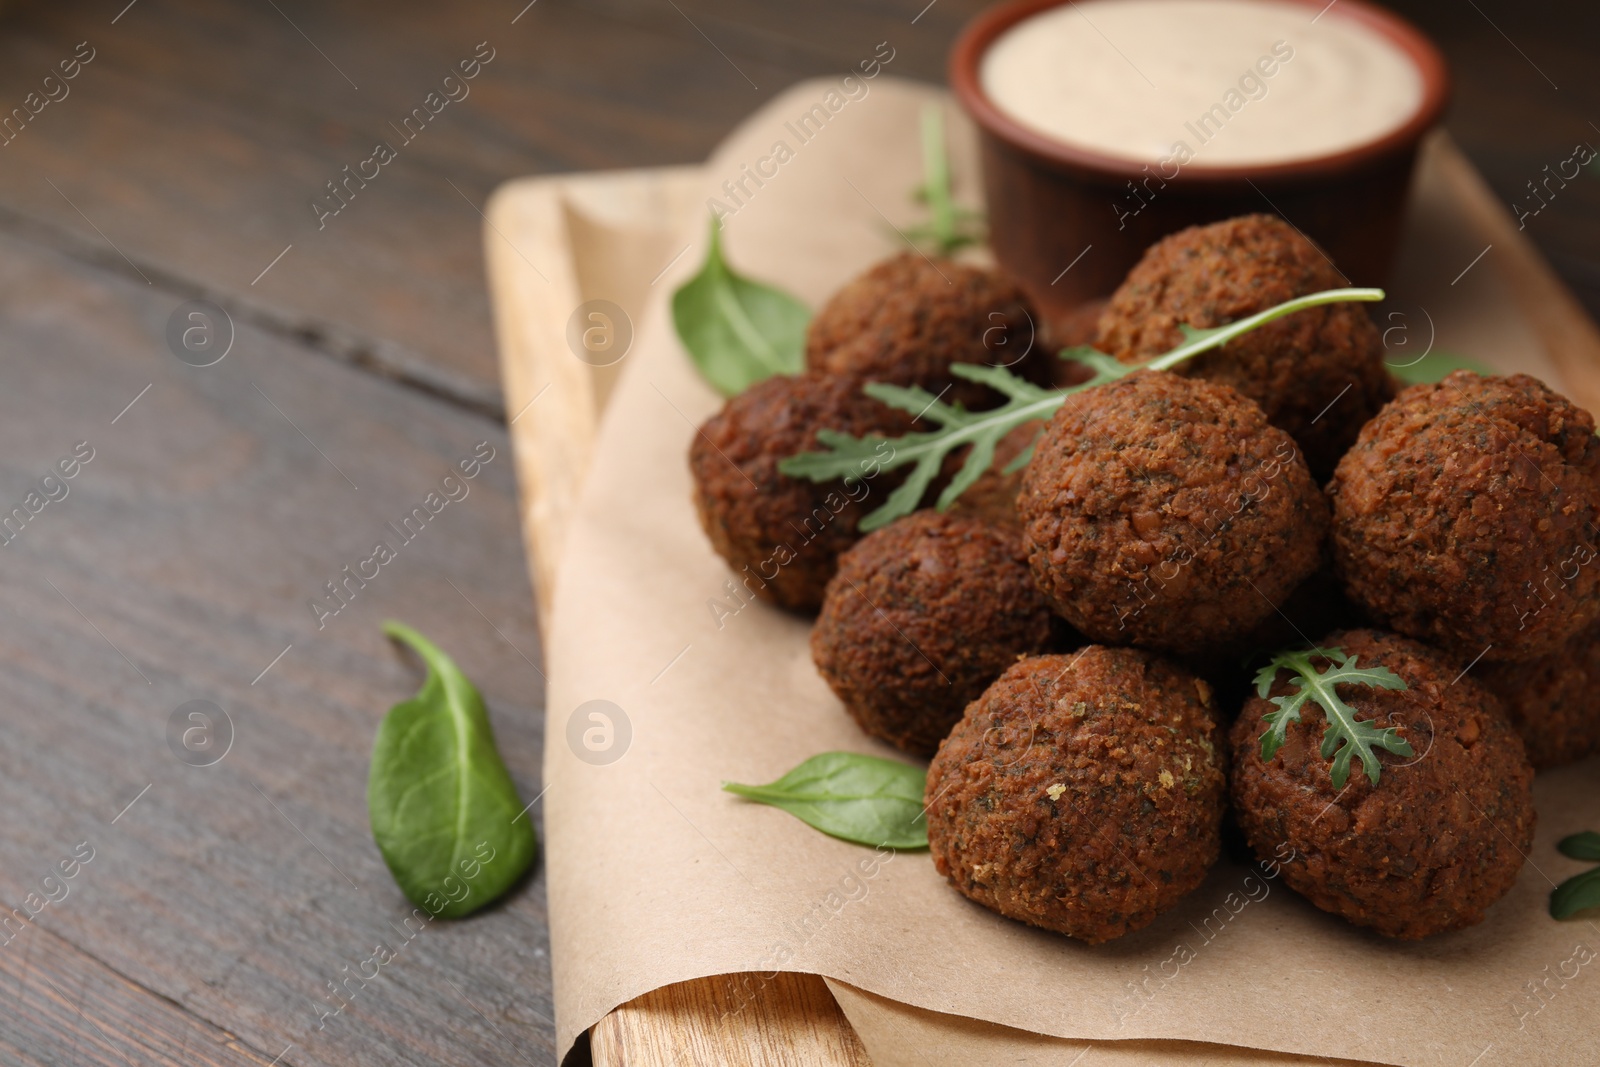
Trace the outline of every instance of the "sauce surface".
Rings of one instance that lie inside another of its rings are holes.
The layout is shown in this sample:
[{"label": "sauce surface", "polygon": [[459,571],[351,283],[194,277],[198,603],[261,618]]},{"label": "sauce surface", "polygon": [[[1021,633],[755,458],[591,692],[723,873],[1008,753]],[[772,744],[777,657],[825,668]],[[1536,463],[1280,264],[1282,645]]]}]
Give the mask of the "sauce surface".
[{"label": "sauce surface", "polygon": [[1403,125],[1424,99],[1422,77],[1410,58],[1391,41],[1332,7],[1324,10],[1270,0],[1077,0],[1027,18],[998,37],[982,57],[979,75],[983,91],[998,108],[1019,123],[1053,140],[1130,161],[1196,167],[1276,163],[1325,155],[1370,142]]}]

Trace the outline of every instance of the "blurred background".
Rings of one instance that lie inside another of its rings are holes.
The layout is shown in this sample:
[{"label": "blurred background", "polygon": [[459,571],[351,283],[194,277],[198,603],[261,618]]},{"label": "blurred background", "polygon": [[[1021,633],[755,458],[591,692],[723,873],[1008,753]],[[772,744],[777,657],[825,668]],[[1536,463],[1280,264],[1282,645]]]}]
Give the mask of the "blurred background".
[{"label": "blurred background", "polygon": [[[63,101],[7,147],[0,173],[0,223],[129,267],[108,246],[113,240],[140,268],[224,293],[304,334],[311,345],[353,358],[351,332],[384,341],[363,359],[498,410],[487,300],[482,284],[476,211],[497,183],[522,174],[701,161],[734,123],[796,80],[847,69],[877,41],[891,42],[893,75],[942,82],[948,43],[982,3],[971,0],[768,3],[746,0],[554,0],[458,3],[307,4],[289,0],[219,3],[138,0],[112,24],[123,5],[11,1],[0,24],[0,105],[11,108],[81,40],[101,52]],[[1507,203],[1581,139],[1600,140],[1600,89],[1591,75],[1600,17],[1594,5],[1496,0],[1402,0],[1391,5],[1441,43],[1458,81],[1448,128]],[[451,106],[355,204],[319,232],[308,202],[346,165],[354,166],[481,40],[496,52],[462,104]],[[1593,181],[1573,186],[1529,225],[1534,239],[1592,310],[1600,309],[1600,172]],[[257,273],[291,241],[296,249],[252,288]],[[42,179],[54,178],[80,212]]]}]

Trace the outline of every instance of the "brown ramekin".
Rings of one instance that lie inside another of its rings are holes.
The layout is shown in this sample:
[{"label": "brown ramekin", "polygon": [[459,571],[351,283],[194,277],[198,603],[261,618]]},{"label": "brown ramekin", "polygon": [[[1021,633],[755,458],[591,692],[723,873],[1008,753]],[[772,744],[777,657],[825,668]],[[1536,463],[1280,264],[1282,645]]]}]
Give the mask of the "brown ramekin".
[{"label": "brown ramekin", "polygon": [[[1127,183],[1148,177],[1141,165],[1064,143],[1030,130],[1001,111],[984,95],[979,74],[982,56],[995,39],[1021,20],[1066,0],[1012,0],[984,11],[963,30],[951,53],[949,75],[956,98],[977,123],[990,238],[998,262],[1021,280],[1050,320],[1066,332],[1080,335],[1088,303],[1111,292],[1150,244],[1165,235],[1188,226],[1254,212],[1278,213],[1320,244],[1354,285],[1382,285],[1399,238],[1412,169],[1421,137],[1438,122],[1449,96],[1449,76],[1442,55],[1419,30],[1390,12],[1358,0],[1339,0],[1331,15],[1358,21],[1395,43],[1414,63],[1423,81],[1422,103],[1408,121],[1383,137],[1334,154],[1263,165],[1188,167],[1155,192],[1136,215],[1119,220],[1117,208],[1136,205]],[[1326,0],[1285,0],[1306,7],[1309,18],[1327,6]]]}]

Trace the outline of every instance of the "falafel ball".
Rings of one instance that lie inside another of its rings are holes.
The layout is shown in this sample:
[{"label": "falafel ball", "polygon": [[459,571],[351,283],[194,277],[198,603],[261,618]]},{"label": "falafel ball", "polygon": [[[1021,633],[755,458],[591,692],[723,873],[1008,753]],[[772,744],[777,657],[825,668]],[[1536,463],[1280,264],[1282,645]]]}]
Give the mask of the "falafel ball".
[{"label": "falafel ball", "polygon": [[857,523],[904,479],[900,472],[883,472],[869,460],[856,478],[820,483],[781,474],[777,464],[792,455],[818,449],[817,430],[827,427],[857,436],[905,434],[915,425],[912,418],[862,394],[859,383],[845,378],[805,375],[768,377],[727,402],[721,411],[703,424],[691,443],[689,456],[696,508],[702,525],[714,548],[737,573],[736,580],[761,599],[794,611],[811,612],[819,607],[839,553],[858,540]]},{"label": "falafel ball", "polygon": [[1411,386],[1366,426],[1327,487],[1333,506],[1333,565],[1351,598],[1387,628],[1430,642],[1465,659],[1512,660],[1550,654],[1600,617],[1600,571],[1593,542],[1600,517],[1600,445],[1592,416],[1529,376],[1482,376],[1459,370],[1438,383]]},{"label": "falafel ball", "polygon": [[1049,385],[1059,362],[1036,334],[1041,321],[1021,287],[1001,272],[908,252],[878,263],[836,292],[811,320],[806,339],[806,365],[809,371],[919,387],[971,408],[994,405],[999,396],[987,387],[949,374],[950,363],[963,362],[1001,366],[1040,385]]},{"label": "falafel ball", "polygon": [[841,555],[811,637],[812,656],[820,673],[863,731],[922,758],[931,755],[965,709],[1018,656],[1046,651],[1052,644],[1051,612],[1032,580],[1017,534],[977,519],[924,510],[870,533]]},{"label": "falafel ball", "polygon": [[[1112,297],[1100,320],[1096,346],[1125,362],[1141,362],[1172,349],[1183,340],[1179,324],[1205,329],[1227,324],[1293,298],[1350,284],[1322,251],[1292,226],[1275,216],[1255,214],[1179,231],[1151,246]],[[1261,405],[1272,424],[1288,432],[1303,448],[1309,465],[1320,480],[1326,478],[1363,425],[1393,396],[1394,386],[1384,362],[1382,338],[1364,307],[1357,303],[1340,303],[1303,310],[1275,321],[1187,363],[1179,372],[1232,386]]]},{"label": "falafel ball", "polygon": [[1201,883],[1218,856],[1226,787],[1222,730],[1215,723],[1208,683],[1156,655],[1131,649],[1091,646],[1077,653],[1029,658],[1014,664],[970,706],[931,762],[926,792],[930,848],[937,869],[961,894],[1005,916],[1093,943],[1105,942],[1143,927]]},{"label": "falafel ball", "polygon": [[[1415,939],[1479,923],[1489,906],[1511,889],[1534,835],[1533,769],[1497,698],[1470,677],[1458,677],[1459,663],[1418,642],[1369,629],[1330,634],[1321,644],[1355,657],[1358,667],[1387,667],[1408,684],[1403,691],[1340,683],[1338,696],[1376,728],[1396,727],[1415,753],[1406,757],[1379,750],[1380,780],[1375,787],[1356,761],[1343,790],[1333,787],[1329,761],[1320,751],[1326,717],[1320,706],[1309,700],[1271,761],[1261,759],[1263,716],[1278,709],[1267,699],[1252,696],[1233,726],[1231,792],[1235,816],[1258,857],[1277,857],[1286,883],[1318,907],[1392,938]],[[1271,695],[1293,692],[1288,674],[1281,672]],[[1293,848],[1292,859],[1283,860],[1282,845]]]},{"label": "falafel ball", "polygon": [[1258,406],[1228,386],[1153,371],[1143,371],[1068,397],[1056,412],[1026,469],[1017,504],[1034,577],[1059,613],[1091,639],[1192,656],[1227,644],[1258,625],[1322,563],[1329,508],[1289,435],[1268,423]]},{"label": "falafel ball", "polygon": [[1484,664],[1477,669],[1482,684],[1499,697],[1514,727],[1522,738],[1533,767],[1541,771],[1573,763],[1600,751],[1600,623],[1580,632],[1556,653],[1521,662]]}]

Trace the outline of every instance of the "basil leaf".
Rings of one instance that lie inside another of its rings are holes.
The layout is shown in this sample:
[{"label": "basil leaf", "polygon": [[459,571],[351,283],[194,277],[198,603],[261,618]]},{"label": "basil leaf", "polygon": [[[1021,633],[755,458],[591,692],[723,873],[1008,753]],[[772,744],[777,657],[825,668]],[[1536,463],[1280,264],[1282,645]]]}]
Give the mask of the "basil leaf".
[{"label": "basil leaf", "polygon": [[1404,365],[1386,364],[1393,374],[1407,384],[1430,384],[1438,382],[1456,370],[1468,370],[1481,375],[1486,375],[1494,373],[1491,369],[1478,362],[1457,354],[1441,351],[1426,355],[1412,363]]},{"label": "basil leaf", "polygon": [[1565,880],[1550,893],[1549,910],[1552,917],[1559,920],[1570,918],[1579,913],[1600,907],[1600,867]]},{"label": "basil leaf", "polygon": [[736,395],[754,383],[774,375],[799,373],[803,368],[804,339],[810,313],[806,306],[785,292],[735,274],[723,259],[720,241],[720,222],[712,217],[707,258],[699,273],[675,292],[671,303],[675,330],[699,370],[711,385],[726,396]]},{"label": "basil leaf", "polygon": [[723,790],[780,808],[826,834],[857,843],[901,849],[919,849],[928,847],[924,800],[926,776],[924,769],[893,760],[847,752],[828,752],[810,758],[773,783],[757,786],[723,782]]},{"label": "basil leaf", "polygon": [[1567,836],[1557,843],[1557,848],[1562,854],[1574,859],[1592,862],[1600,862],[1600,834],[1593,831],[1584,831]]},{"label": "basil leaf", "polygon": [[399,622],[384,622],[383,632],[411,647],[427,665],[428,675],[416,696],[395,705],[384,718],[375,740],[368,784],[369,814],[374,838],[397,884],[411,901],[439,918],[461,918],[501,897],[532,864],[538,843],[513,783],[497,751],[481,695],[449,657],[419,633]]}]

